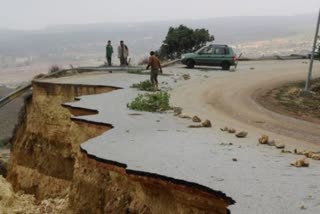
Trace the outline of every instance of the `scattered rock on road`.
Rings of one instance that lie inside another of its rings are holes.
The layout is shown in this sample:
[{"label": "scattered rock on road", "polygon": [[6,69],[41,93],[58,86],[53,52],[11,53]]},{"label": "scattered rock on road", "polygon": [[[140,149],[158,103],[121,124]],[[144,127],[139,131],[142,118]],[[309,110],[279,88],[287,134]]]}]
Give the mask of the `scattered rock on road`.
[{"label": "scattered rock on road", "polygon": [[307,157],[308,158],[310,158],[314,160],[320,160],[320,153],[316,152],[308,151],[298,151],[296,148],[294,151],[294,154],[299,155],[303,155]]},{"label": "scattered rock on road", "polygon": [[285,148],[285,144],[281,142],[277,141],[275,141],[275,147],[278,149],[284,149]]},{"label": "scattered rock on road", "polygon": [[269,140],[269,137],[266,135],[262,135],[259,139],[259,143],[262,144],[268,144]]},{"label": "scattered rock on road", "polygon": [[243,131],[238,133],[237,132],[236,137],[240,138],[244,138],[249,134],[247,132]]},{"label": "scattered rock on road", "polygon": [[320,160],[320,154],[314,154],[310,157],[314,160]]},{"label": "scattered rock on road", "polygon": [[235,162],[239,161],[236,159],[238,158],[236,158],[231,159]]},{"label": "scattered rock on road", "polygon": [[225,128],[220,128],[221,131],[228,131],[228,127],[223,127]]},{"label": "scattered rock on road", "polygon": [[208,128],[212,127],[211,121],[207,119],[208,120],[205,120],[202,124],[202,126]]},{"label": "scattered rock on road", "polygon": [[189,74],[183,74],[182,76],[184,80],[189,80],[191,78]]},{"label": "scattered rock on road", "polygon": [[198,116],[194,116],[192,119],[193,123],[194,122],[200,123],[201,121],[201,120]]},{"label": "scattered rock on road", "polygon": [[292,163],[291,164],[292,166],[299,167],[309,167],[309,163],[307,159],[305,158],[301,158],[303,159],[299,159]]},{"label": "scattered rock on road", "polygon": [[235,132],[236,134],[236,130],[232,128],[228,128],[228,133],[234,134]]}]

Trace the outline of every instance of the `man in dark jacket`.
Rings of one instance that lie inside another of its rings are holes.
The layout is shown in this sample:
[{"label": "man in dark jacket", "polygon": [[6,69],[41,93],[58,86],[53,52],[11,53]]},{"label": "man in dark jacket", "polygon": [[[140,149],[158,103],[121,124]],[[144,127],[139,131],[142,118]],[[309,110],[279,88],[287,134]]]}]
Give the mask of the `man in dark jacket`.
[{"label": "man in dark jacket", "polygon": [[108,66],[112,66],[112,60],[113,48],[111,44],[111,41],[109,40],[107,45],[106,48],[106,57],[108,64]]}]

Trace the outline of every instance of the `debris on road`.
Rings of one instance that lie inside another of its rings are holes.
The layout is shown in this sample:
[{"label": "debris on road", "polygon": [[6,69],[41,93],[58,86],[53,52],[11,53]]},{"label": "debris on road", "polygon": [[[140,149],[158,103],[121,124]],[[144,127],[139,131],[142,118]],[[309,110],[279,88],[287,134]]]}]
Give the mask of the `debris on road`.
[{"label": "debris on road", "polygon": [[307,157],[308,158],[315,160],[320,160],[320,153],[309,151],[298,151],[296,148],[294,151],[294,154],[299,155],[303,155]]},{"label": "debris on road", "polygon": [[287,154],[292,154],[292,152],[288,150],[283,149],[281,152]]},{"label": "debris on road", "polygon": [[228,128],[228,133],[232,134],[236,133],[236,130],[233,128]]},{"label": "debris on road", "polygon": [[299,167],[309,167],[309,165],[310,165],[308,160],[305,158],[301,158],[303,159],[298,159],[292,163],[291,164],[292,166]]},{"label": "debris on road", "polygon": [[225,128],[220,128],[221,131],[228,131],[228,127],[223,127]]},{"label": "debris on road", "polygon": [[211,121],[207,119],[208,120],[205,120],[202,124],[202,126],[208,128],[212,127]]},{"label": "debris on road", "polygon": [[224,127],[225,128],[221,128],[220,130],[226,132],[233,134],[237,132],[236,131],[234,128]]},{"label": "debris on road", "polygon": [[190,75],[191,74],[183,74],[182,76],[184,80],[189,80],[191,78]]},{"label": "debris on road", "polygon": [[208,128],[212,127],[210,120],[205,120],[202,124],[196,125],[189,125],[188,128]]},{"label": "debris on road", "polygon": [[313,154],[310,158],[314,160],[320,160],[320,154]]},{"label": "debris on road", "polygon": [[198,116],[194,116],[192,119],[193,123],[194,122],[200,123],[202,121]]},{"label": "debris on road", "polygon": [[240,138],[244,138],[247,137],[248,133],[244,131],[242,131],[238,133],[237,132],[236,137]]},{"label": "debris on road", "polygon": [[269,137],[266,135],[262,135],[259,139],[259,143],[262,144],[268,144],[269,140]]},{"label": "debris on road", "polygon": [[285,148],[285,144],[276,140],[275,143],[275,147],[278,149],[284,149]]}]

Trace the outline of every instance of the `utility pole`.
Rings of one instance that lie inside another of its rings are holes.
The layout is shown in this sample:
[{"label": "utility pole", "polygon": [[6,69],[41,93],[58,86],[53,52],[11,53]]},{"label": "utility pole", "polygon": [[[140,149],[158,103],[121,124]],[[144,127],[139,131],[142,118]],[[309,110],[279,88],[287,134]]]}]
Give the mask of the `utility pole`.
[{"label": "utility pole", "polygon": [[312,75],[313,64],[315,52],[316,47],[319,36],[319,32],[320,18],[320,8],[319,10],[319,14],[317,24],[315,36],[314,41],[313,47],[311,55],[311,57],[310,61],[309,70],[306,82],[304,92],[308,92],[310,87],[310,83]]}]

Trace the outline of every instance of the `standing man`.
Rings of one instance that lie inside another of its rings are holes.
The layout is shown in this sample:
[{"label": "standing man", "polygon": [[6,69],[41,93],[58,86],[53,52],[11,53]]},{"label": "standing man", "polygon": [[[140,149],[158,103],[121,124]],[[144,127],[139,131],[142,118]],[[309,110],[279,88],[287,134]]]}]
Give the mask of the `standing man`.
[{"label": "standing man", "polygon": [[150,66],[151,68],[150,78],[152,85],[153,83],[154,90],[158,90],[158,79],[157,79],[159,72],[162,73],[162,69],[161,64],[158,58],[155,56],[155,52],[153,51],[150,52],[149,62],[146,68],[148,70]]},{"label": "standing man", "polygon": [[118,48],[118,57],[120,60],[120,65],[122,66],[126,66],[128,65],[127,58],[129,54],[129,52],[128,47],[125,45],[123,41],[120,41],[120,46]]},{"label": "standing man", "polygon": [[112,66],[112,60],[113,48],[111,44],[111,41],[109,40],[107,45],[106,48],[106,56],[108,64],[108,66]]}]

